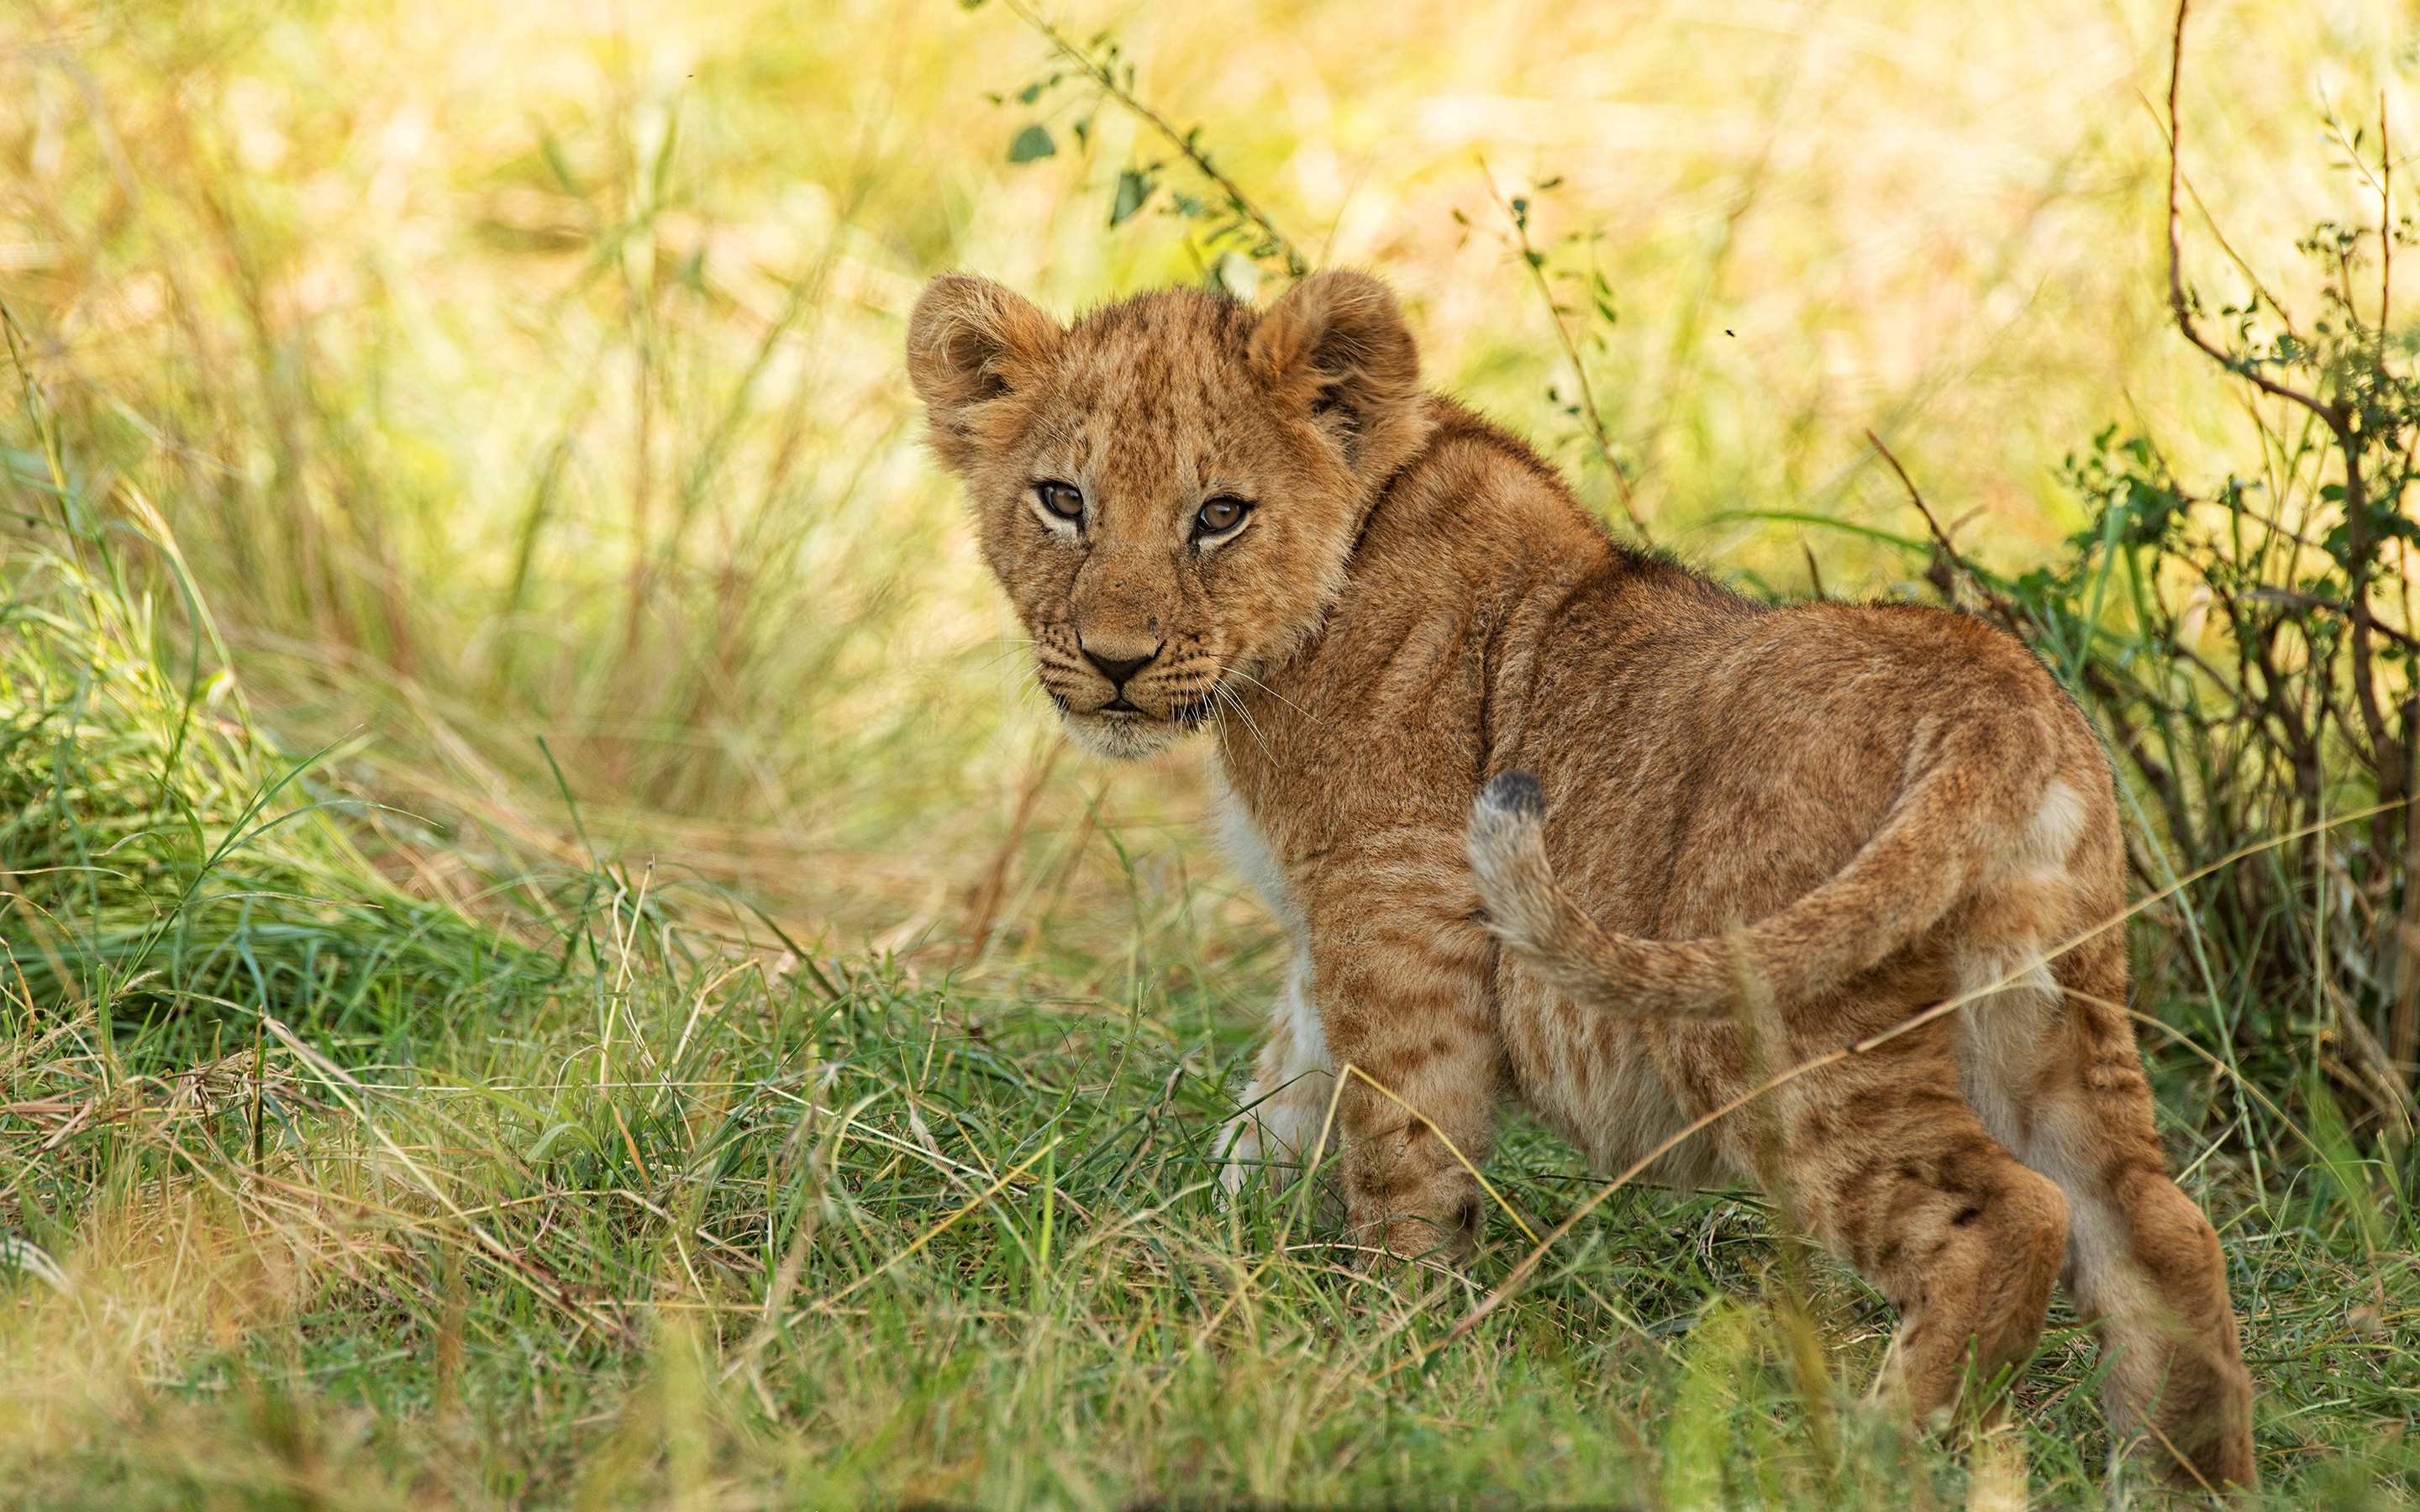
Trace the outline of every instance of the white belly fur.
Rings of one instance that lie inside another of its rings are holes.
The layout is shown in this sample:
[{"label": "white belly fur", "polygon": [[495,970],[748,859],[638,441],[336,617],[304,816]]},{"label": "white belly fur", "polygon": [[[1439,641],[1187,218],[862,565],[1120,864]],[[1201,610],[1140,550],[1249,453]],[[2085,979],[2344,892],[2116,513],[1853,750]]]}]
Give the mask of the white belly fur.
[{"label": "white belly fur", "polygon": [[1288,933],[1294,949],[1284,983],[1273,1007],[1267,1038],[1241,1107],[1222,1130],[1219,1146],[1226,1161],[1221,1183],[1232,1195],[1263,1170],[1277,1166],[1298,1166],[1320,1135],[1331,1100],[1333,1064],[1313,998],[1312,967],[1308,949],[1307,924],[1266,839],[1231,791],[1221,795],[1218,829],[1223,851]]}]

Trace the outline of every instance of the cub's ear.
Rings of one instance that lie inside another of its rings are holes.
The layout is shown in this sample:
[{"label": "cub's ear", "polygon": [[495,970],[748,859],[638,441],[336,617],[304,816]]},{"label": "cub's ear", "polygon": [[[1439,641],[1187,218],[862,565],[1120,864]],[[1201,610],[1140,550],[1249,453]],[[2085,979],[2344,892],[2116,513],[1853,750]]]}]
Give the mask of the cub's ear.
[{"label": "cub's ear", "polygon": [[911,384],[927,408],[932,443],[947,466],[964,474],[980,460],[986,440],[979,412],[985,404],[1016,393],[1044,378],[1063,332],[1044,312],[999,284],[972,275],[951,273],[935,278],[920,297],[909,317],[906,358]]},{"label": "cub's ear", "polygon": [[1418,440],[1419,356],[1416,343],[1389,288],[1374,277],[1349,270],[1314,273],[1297,284],[1263,316],[1250,339],[1249,362],[1280,398],[1308,411],[1342,449],[1346,462],[1365,479],[1392,471]]}]

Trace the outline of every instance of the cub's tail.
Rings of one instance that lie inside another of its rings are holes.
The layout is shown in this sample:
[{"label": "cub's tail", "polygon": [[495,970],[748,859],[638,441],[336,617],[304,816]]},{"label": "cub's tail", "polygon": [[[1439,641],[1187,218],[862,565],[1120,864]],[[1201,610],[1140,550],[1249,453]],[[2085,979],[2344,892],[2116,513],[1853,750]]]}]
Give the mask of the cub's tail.
[{"label": "cub's tail", "polygon": [[1780,1008],[1807,1000],[1879,964],[1934,925],[1974,889],[1994,864],[2024,847],[2055,774],[2056,738],[2034,720],[1989,721],[1927,742],[1880,827],[1836,875],[1781,910],[1730,935],[1655,941],[1614,933],[1601,927],[1558,882],[1544,847],[1544,791],[1529,772],[1509,771],[1491,780],[1474,805],[1466,845],[1492,928],[1528,968],[1572,1001],[1631,1014],[1728,1018],[1752,980]]}]

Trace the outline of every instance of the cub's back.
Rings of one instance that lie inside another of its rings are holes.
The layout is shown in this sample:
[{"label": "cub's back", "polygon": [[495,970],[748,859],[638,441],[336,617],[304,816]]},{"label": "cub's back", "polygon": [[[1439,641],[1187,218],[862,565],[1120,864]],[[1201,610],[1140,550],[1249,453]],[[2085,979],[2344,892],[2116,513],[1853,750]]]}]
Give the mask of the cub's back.
[{"label": "cub's back", "polygon": [[1773,914],[1838,872],[1882,825],[1924,748],[1948,723],[1974,719],[2072,722],[2075,728],[2040,732],[2058,747],[2094,746],[2062,690],[2025,648],[1972,617],[1917,607],[1822,604],[1765,609],[1711,588],[1636,577],[1571,601],[1539,653],[1558,672],[1541,679],[1520,748],[1499,752],[1497,766],[1533,769],[1555,798],[1547,840],[1567,886],[1612,929],[1673,939],[1718,933]]}]

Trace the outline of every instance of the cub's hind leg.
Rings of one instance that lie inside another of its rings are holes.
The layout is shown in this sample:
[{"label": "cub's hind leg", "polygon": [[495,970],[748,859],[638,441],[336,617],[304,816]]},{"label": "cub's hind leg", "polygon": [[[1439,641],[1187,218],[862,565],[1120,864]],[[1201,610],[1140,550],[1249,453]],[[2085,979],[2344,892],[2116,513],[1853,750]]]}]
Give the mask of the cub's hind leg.
[{"label": "cub's hind leg", "polygon": [[[1988,1127],[2028,1165],[2058,1183],[2071,1215],[2065,1277],[2079,1314],[2094,1325],[2107,1361],[2102,1392],[2112,1429],[2180,1487],[2253,1486],[2250,1392],[2218,1240],[2200,1210],[2171,1181],[2128,1015],[2124,934],[2109,925],[2124,912],[2124,863],[2114,806],[2099,777],[2055,785],[2011,864],[1965,902],[1952,926],[1955,983],[1967,1001],[1956,1016],[1966,1089]],[[2044,964],[2044,951],[2062,939],[2071,943]],[[2098,768],[2097,753],[2078,762]]]},{"label": "cub's hind leg", "polygon": [[[1985,1380],[2027,1359],[2038,1340],[2067,1242],[2068,1205],[2055,1183],[2023,1165],[1988,1132],[1962,1096],[1945,1026],[1914,1029],[1865,1055],[1804,1077],[1786,1088],[1778,1119],[1780,1170],[1764,1173],[1765,1185],[1788,1201],[1819,1242],[1861,1272],[1902,1315],[1884,1384],[1921,1423],[1956,1404],[1969,1371]],[[1727,1143],[1753,1144],[1752,1123],[1727,1132]]]},{"label": "cub's hind leg", "polygon": [[1271,1011],[1267,1037],[1257,1057],[1254,1073],[1238,1110],[1220,1132],[1221,1184],[1231,1196],[1259,1179],[1277,1186],[1291,1181],[1312,1158],[1333,1100],[1333,1067],[1326,1037],[1310,997],[1311,965],[1307,953],[1297,952]]},{"label": "cub's hind leg", "polygon": [[2054,1000],[2031,1091],[2023,1151],[2028,1163],[2060,1182],[2072,1212],[2067,1279],[2079,1314],[2093,1323],[2109,1359],[2102,1390],[2114,1434],[2141,1440],[2141,1452],[2181,1487],[2257,1484],[2250,1427],[2252,1393],[2217,1237],[2201,1210],[2171,1181],[2155,1129],[2152,1100],[2122,1006],[2126,990],[2122,953],[2113,941],[2108,949],[2079,950],[2055,964],[2055,974],[2066,993]]}]

